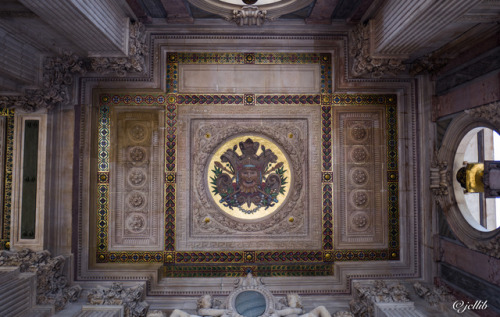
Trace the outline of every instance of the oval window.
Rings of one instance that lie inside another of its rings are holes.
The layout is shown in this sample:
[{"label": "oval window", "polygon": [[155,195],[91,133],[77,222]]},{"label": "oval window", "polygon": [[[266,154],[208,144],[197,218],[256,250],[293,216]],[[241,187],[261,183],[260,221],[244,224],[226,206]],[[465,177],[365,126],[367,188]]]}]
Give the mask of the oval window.
[{"label": "oval window", "polygon": [[260,292],[254,291],[245,291],[239,294],[238,294],[235,300],[235,305],[237,312],[241,315],[245,317],[256,317],[260,316],[265,313],[266,307],[266,300],[264,296]]},{"label": "oval window", "polygon": [[454,190],[458,205],[462,214],[471,226],[480,231],[492,231],[496,229],[500,226],[500,198],[491,196],[485,193],[484,179],[485,161],[500,161],[500,135],[495,131],[489,128],[483,127],[479,127],[471,130],[463,137],[457,149],[455,156],[453,169],[454,181]]}]

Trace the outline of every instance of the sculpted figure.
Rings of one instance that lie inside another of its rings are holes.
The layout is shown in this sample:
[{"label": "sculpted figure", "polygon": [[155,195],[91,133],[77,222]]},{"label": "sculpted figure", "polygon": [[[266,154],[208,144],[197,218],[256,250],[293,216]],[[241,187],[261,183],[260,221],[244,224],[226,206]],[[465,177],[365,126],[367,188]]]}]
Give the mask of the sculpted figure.
[{"label": "sculpted figure", "polygon": [[288,294],[286,298],[286,305],[283,309],[275,310],[271,316],[272,317],[279,317],[283,316],[290,317],[331,317],[331,316],[327,309],[323,306],[319,306],[307,313],[303,314],[303,310],[301,302],[299,295],[295,294]]},{"label": "sculpted figure", "polygon": [[171,313],[170,317],[198,317],[203,316],[224,317],[229,317],[229,310],[224,309],[216,307],[219,305],[214,305],[215,300],[213,300],[211,295],[206,294],[198,299],[197,306],[197,311],[198,315],[193,315],[181,310],[176,309]]},{"label": "sculpted figure", "polygon": [[212,316],[216,317],[220,316],[225,317],[229,316],[229,310],[220,308],[218,306],[220,305],[214,305],[215,301],[210,294],[204,294],[198,301],[198,314],[202,316]]}]

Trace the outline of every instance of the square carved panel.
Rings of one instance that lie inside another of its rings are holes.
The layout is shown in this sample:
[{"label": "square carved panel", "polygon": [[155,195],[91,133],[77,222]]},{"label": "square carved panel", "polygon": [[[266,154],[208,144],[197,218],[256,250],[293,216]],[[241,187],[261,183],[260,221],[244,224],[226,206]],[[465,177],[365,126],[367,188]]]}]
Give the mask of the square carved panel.
[{"label": "square carved panel", "polygon": [[[176,250],[229,250],[248,249],[252,250],[321,249],[321,217],[321,172],[319,163],[321,150],[319,125],[321,116],[318,107],[288,107],[285,114],[280,107],[267,107],[259,111],[241,106],[213,106],[208,109],[197,106],[184,106],[179,108],[178,118],[183,122],[179,129],[178,154],[185,159],[178,162],[177,184],[178,188]],[[248,173],[254,173],[254,178],[246,178]],[[280,185],[273,184],[274,178]]]}]

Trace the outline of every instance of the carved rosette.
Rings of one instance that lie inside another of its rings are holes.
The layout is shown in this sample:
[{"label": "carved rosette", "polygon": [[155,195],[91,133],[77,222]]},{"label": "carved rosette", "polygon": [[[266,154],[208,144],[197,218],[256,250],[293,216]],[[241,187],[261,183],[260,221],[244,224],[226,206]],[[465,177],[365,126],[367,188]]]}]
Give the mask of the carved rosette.
[{"label": "carved rosette", "polygon": [[111,119],[114,123],[111,135],[110,160],[111,164],[110,173],[110,229],[112,233],[109,246],[113,250],[129,250],[138,246],[154,249],[160,249],[162,242],[160,231],[162,215],[162,193],[160,189],[164,186],[162,169],[163,163],[161,146],[163,145],[163,135],[159,127],[162,116],[160,111],[154,110],[146,110],[134,111],[117,107],[111,110]]}]

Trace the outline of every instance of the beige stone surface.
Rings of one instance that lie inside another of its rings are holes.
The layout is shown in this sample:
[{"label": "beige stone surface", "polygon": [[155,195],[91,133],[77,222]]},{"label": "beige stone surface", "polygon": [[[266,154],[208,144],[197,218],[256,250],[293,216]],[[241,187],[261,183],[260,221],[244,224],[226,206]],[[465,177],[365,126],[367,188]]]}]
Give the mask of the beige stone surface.
[{"label": "beige stone surface", "polygon": [[[179,129],[178,150],[179,155],[177,179],[178,189],[177,207],[176,250],[233,250],[237,249],[266,250],[294,249],[321,250],[321,231],[317,229],[321,224],[320,124],[320,107],[286,106],[285,112],[283,107],[272,106],[258,107],[235,106],[180,106],[179,111],[180,125]],[[292,173],[290,181],[291,185],[288,196],[282,206],[273,213],[261,219],[247,220],[231,217],[216,206],[206,182],[207,165],[218,146],[233,137],[243,135],[257,135],[271,140],[277,144],[288,157]]]},{"label": "beige stone surface", "polygon": [[296,65],[222,65],[215,64],[206,65],[191,65],[179,64],[179,93],[279,93],[298,94],[305,93],[312,94],[320,92],[320,69],[318,64]]}]

